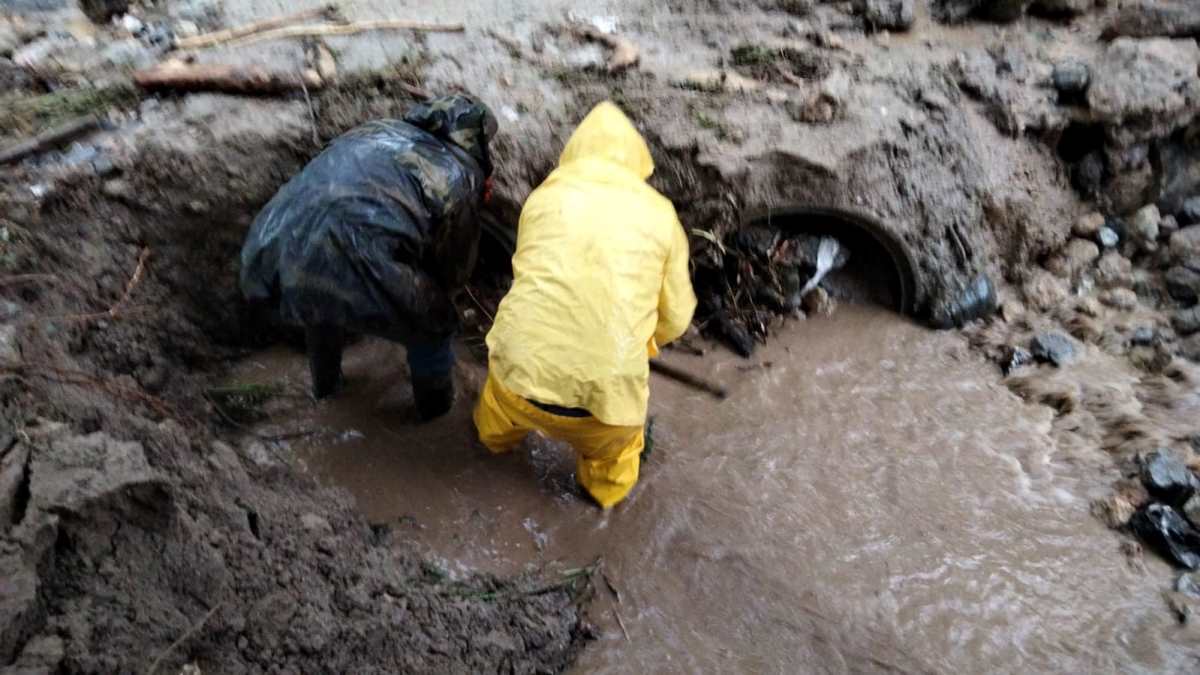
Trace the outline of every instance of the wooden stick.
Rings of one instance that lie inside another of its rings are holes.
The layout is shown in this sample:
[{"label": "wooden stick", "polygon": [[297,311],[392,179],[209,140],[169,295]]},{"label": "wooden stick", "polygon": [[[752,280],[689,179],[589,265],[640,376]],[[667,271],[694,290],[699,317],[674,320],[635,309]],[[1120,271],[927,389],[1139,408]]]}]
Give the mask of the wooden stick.
[{"label": "wooden stick", "polygon": [[185,91],[216,91],[247,94],[276,94],[306,89],[313,90],[321,89],[325,84],[313,69],[305,69],[299,72],[274,71],[254,66],[235,66],[211,64],[187,64],[180,61],[173,61],[134,73],[134,82],[143,89],[152,90],[175,89]]},{"label": "wooden stick", "polygon": [[147,672],[149,675],[153,675],[165,659],[176,649],[199,631],[223,605],[225,601],[221,601],[216,604],[194,625],[161,653],[153,662]]},{"label": "wooden stick", "polygon": [[681,369],[667,364],[658,360],[651,360],[649,364],[651,370],[692,388],[708,393],[721,400],[725,399],[728,394],[727,390],[724,386],[710,382],[700,377],[687,372]]},{"label": "wooden stick", "polygon": [[63,144],[85,134],[100,128],[101,124],[100,118],[94,114],[76,118],[19,143],[0,151],[0,165],[17,161],[31,155]]},{"label": "wooden stick", "polygon": [[175,44],[175,49],[200,49],[215,46],[254,34],[321,17],[332,18],[337,15],[337,7],[331,4],[316,8],[252,23],[245,25],[178,40]]},{"label": "wooden stick", "polygon": [[227,43],[234,46],[241,46],[262,41],[302,37],[350,35],[371,31],[394,30],[408,30],[424,32],[463,32],[466,28],[461,24],[441,24],[401,20],[376,20],[342,24],[322,24],[290,26],[245,36]]},{"label": "wooden stick", "polygon": [[66,320],[79,321],[84,321],[107,318],[115,320],[128,301],[133,291],[143,277],[146,263],[150,254],[150,248],[145,246],[140,253],[136,267],[128,282],[121,298],[107,310],[93,313],[72,315],[65,317]]}]

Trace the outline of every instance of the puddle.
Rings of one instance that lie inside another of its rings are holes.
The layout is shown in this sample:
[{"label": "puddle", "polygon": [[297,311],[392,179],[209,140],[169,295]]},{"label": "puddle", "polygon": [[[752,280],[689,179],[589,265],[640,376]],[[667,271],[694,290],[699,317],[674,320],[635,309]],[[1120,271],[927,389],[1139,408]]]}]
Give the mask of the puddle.
[{"label": "puddle", "polygon": [[[995,368],[969,353],[958,334],[932,332],[879,309],[843,305],[834,316],[793,323],[747,362],[716,348],[705,359],[669,352],[666,359],[726,383],[732,395],[722,403],[663,379],[653,380],[651,413],[656,416],[656,449],[632,498],[607,515],[574,495],[571,457],[560,446],[538,438],[510,457],[490,457],[473,439],[469,413],[484,370],[462,358],[459,402],[451,415],[426,426],[413,425],[402,347],[366,340],[348,351],[346,395],[321,405],[291,400],[265,429],[321,428],[323,433],[291,443],[293,449],[320,480],[349,488],[370,521],[392,523],[398,536],[413,539],[457,574],[472,569],[510,573],[555,562],[572,567],[601,556],[619,600],[602,583],[591,613],[603,636],[586,649],[577,667],[580,672],[771,672],[984,671],[1134,672],[1195,671],[1198,657],[1194,634],[1176,624],[1160,596],[1172,577],[1164,564],[1148,557],[1142,570],[1120,552],[1121,539],[1088,514],[1088,500],[1107,491],[1108,477],[1057,452],[1050,438],[1051,410],[1024,404],[999,383]],[[308,387],[304,357],[280,348],[254,357],[238,367],[238,381],[283,381],[299,392]]]}]

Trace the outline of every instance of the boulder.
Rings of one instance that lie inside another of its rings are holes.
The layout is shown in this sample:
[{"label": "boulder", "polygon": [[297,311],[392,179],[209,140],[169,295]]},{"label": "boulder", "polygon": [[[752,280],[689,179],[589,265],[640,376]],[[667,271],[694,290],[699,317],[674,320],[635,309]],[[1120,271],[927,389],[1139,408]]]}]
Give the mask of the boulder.
[{"label": "boulder", "polygon": [[1076,351],[1074,342],[1070,337],[1058,332],[1047,332],[1035,336],[1031,342],[1030,351],[1038,361],[1050,363],[1058,368],[1074,360]]},{"label": "boulder", "polygon": [[1111,42],[1093,69],[1092,82],[1087,93],[1087,101],[1097,119],[1104,123],[1110,141],[1121,147],[1166,136],[1192,119],[1200,102],[1200,48],[1194,40],[1173,40],[1160,38],[1145,40],[1119,38]]}]

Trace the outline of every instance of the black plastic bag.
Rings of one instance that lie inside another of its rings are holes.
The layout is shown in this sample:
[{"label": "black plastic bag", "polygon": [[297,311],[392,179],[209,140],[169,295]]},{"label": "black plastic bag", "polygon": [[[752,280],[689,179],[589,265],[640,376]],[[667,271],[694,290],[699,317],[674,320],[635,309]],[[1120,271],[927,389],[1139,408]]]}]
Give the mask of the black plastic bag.
[{"label": "black plastic bag", "polygon": [[1169,560],[1180,566],[1193,570],[1200,568],[1200,533],[1183,516],[1170,506],[1159,503],[1151,503],[1136,512],[1130,522],[1131,528],[1138,537]]},{"label": "black plastic bag", "polygon": [[480,230],[477,216],[490,166],[487,145],[497,125],[487,108],[464,96],[451,96],[413,107],[404,119],[372,121],[343,134],[278,191],[254,221],[242,250],[241,289],[250,302],[277,303],[282,322],[293,325],[331,325],[405,342],[439,340],[454,332],[459,319],[448,294],[465,281],[473,266]]}]

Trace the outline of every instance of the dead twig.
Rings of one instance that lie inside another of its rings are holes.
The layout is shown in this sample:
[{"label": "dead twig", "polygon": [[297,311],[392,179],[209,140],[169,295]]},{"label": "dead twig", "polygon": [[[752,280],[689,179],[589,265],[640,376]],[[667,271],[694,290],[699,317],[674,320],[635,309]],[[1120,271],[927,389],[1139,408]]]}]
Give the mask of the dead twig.
[{"label": "dead twig", "polygon": [[141,252],[135,269],[126,285],[124,292],[120,299],[105,311],[85,314],[70,315],[61,318],[66,320],[77,321],[84,321],[107,318],[116,319],[128,301],[133,291],[143,278],[147,260],[150,255],[150,247],[144,247]]},{"label": "dead twig", "polygon": [[494,323],[494,317],[482,304],[475,296],[469,287],[464,287],[464,290],[479,310],[488,318],[489,322]]},{"label": "dead twig", "polygon": [[298,71],[301,86],[309,114],[312,137],[314,145],[319,147],[321,144],[318,128],[317,116],[314,105],[305,82],[303,68]]},{"label": "dead twig", "polygon": [[231,41],[227,44],[241,46],[262,41],[303,37],[351,35],[365,32],[395,30],[408,30],[420,32],[463,32],[466,28],[461,24],[443,24],[401,20],[378,20],[339,24],[320,24],[289,26],[248,35]]},{"label": "dead twig", "polygon": [[398,86],[413,97],[419,100],[428,100],[434,97],[429,91],[418,86],[403,81],[399,81]]},{"label": "dead twig", "polygon": [[135,72],[133,76],[135,84],[146,90],[214,91],[244,94],[275,94],[302,90],[306,88],[316,90],[324,87],[325,83],[317,71],[307,68],[294,72],[272,70],[255,66],[237,66],[214,64],[189,64],[177,59],[156,66]]},{"label": "dead twig", "polygon": [[615,607],[612,608],[612,612],[627,642],[631,641],[630,635],[626,627],[620,614]]},{"label": "dead twig", "polygon": [[19,274],[4,277],[0,277],[0,287],[11,285],[16,285],[44,281],[58,281],[58,276],[51,274]]},{"label": "dead twig", "polygon": [[791,70],[787,68],[781,63],[776,63],[775,67],[777,71],[784,80],[793,85],[798,87],[802,87],[806,86],[806,82],[802,79],[794,74]]},{"label": "dead twig", "polygon": [[575,24],[570,26],[570,30],[579,37],[603,44],[612,50],[608,60],[606,68],[609,73],[616,73],[636,66],[640,59],[640,50],[633,42],[620,36],[603,32],[591,26]]},{"label": "dead twig", "polygon": [[206,48],[215,46],[258,33],[317,18],[325,18],[332,21],[339,18],[338,8],[331,4],[325,6],[256,22],[237,27],[221,30],[176,41],[175,48],[181,50]]},{"label": "dead twig", "polygon": [[11,163],[36,153],[56,147],[90,132],[100,128],[102,120],[94,114],[73,119],[0,151],[0,165]]},{"label": "dead twig", "polygon": [[147,671],[148,675],[153,675],[162,663],[170,654],[198,632],[224,604],[224,600],[216,604],[195,624],[162,652],[152,663],[150,667]]}]

